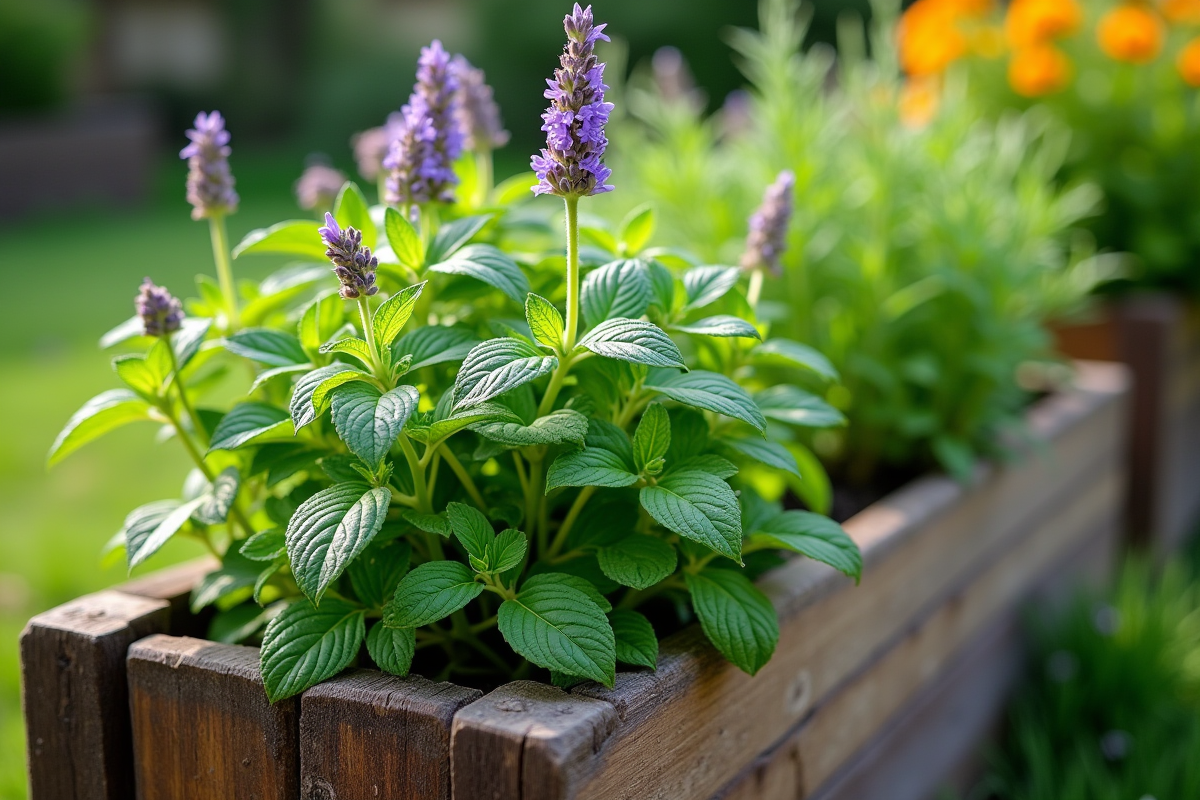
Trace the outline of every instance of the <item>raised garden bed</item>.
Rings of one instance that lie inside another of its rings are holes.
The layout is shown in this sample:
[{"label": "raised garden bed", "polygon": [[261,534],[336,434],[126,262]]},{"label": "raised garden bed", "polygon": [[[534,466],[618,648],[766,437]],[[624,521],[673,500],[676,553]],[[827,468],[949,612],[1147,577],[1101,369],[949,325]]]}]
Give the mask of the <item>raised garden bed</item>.
[{"label": "raised garden bed", "polygon": [[1128,366],[1133,377],[1129,430],[1129,530],[1135,541],[1150,545],[1162,556],[1176,549],[1200,521],[1200,309],[1173,295],[1145,294],[1116,300],[1097,308],[1097,318],[1085,323],[1059,326],[1056,331],[1059,349],[1070,357],[1122,362]]},{"label": "raised garden bed", "polygon": [[[514,682],[487,693],[414,677],[399,679],[368,670],[353,671],[270,707],[257,674],[257,649],[181,637],[189,618],[170,609],[204,570],[194,566],[81,599],[32,619],[21,640],[32,799],[61,798],[374,798],[668,798],[923,797],[967,761],[996,714],[1013,672],[1012,625],[1017,607],[1049,579],[1062,586],[1073,573],[1104,571],[1120,527],[1125,475],[1126,372],[1115,365],[1081,364],[1076,387],[1040,400],[1027,415],[1037,446],[1012,466],[980,466],[970,487],[937,476],[920,479],[868,508],[844,524],[862,548],[866,567],[861,587],[817,563],[799,559],[764,576],[760,583],[780,611],[781,639],[774,659],[752,679],[719,657],[694,628],[663,641],[657,672],[621,672],[612,691],[588,684],[569,693],[533,682]],[[913,753],[923,754],[904,782],[881,780]],[[877,781],[863,785],[864,764]]]}]

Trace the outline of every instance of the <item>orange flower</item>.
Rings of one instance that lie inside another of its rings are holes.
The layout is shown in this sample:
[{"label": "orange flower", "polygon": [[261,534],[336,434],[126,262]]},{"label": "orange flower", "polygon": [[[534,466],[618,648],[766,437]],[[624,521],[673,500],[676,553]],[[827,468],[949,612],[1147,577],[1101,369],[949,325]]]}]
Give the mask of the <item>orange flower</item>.
[{"label": "orange flower", "polygon": [[1083,17],[1082,9],[1076,0],[1013,0],[1008,9],[1005,21],[1005,31],[1011,45],[1015,48],[1024,48],[1056,38],[1069,35],[1079,28]]},{"label": "orange flower", "polygon": [[1027,97],[1040,97],[1060,90],[1065,87],[1069,79],[1071,70],[1070,63],[1065,55],[1049,44],[1035,44],[1029,47],[1015,52],[1009,64],[1008,75],[1010,84],[1017,93]]},{"label": "orange flower", "polygon": [[1107,55],[1115,60],[1139,64],[1151,61],[1157,57],[1163,45],[1164,27],[1159,17],[1150,10],[1141,6],[1125,5],[1116,8],[1104,15],[1097,26],[1097,36],[1101,48]]},{"label": "orange flower", "polygon": [[1167,21],[1174,24],[1195,24],[1200,23],[1200,0],[1163,0],[1160,6],[1160,10]]},{"label": "orange flower", "polygon": [[1185,82],[1194,87],[1200,87],[1200,38],[1191,41],[1182,49],[1177,58],[1176,65],[1179,73]]},{"label": "orange flower", "polygon": [[957,26],[957,22],[962,13],[955,0],[918,0],[902,14],[898,30],[900,65],[908,75],[923,76],[939,74],[948,66],[967,52],[967,41]]},{"label": "orange flower", "polygon": [[935,77],[909,78],[903,85],[899,99],[898,107],[900,119],[905,126],[911,128],[921,128],[928,124],[936,115],[940,102],[940,81]]}]

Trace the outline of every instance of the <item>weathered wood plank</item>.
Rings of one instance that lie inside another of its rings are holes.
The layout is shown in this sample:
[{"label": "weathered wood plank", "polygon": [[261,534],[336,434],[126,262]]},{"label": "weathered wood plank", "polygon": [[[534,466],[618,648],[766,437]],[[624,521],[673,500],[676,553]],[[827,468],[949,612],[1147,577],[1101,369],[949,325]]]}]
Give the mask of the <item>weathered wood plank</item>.
[{"label": "weathered wood plank", "polygon": [[[1080,390],[1049,398],[1031,411],[1028,422],[1045,445],[1040,454],[1006,469],[981,468],[979,478],[970,489],[942,478],[923,479],[860,514],[845,526],[863,548],[866,568],[862,586],[857,588],[825,567],[799,559],[766,576],[761,583],[781,612],[781,641],[773,659],[753,680],[725,663],[694,628],[664,642],[657,672],[621,672],[614,691],[591,685],[574,693],[612,703],[620,722],[595,758],[576,757],[556,764],[563,790],[558,794],[533,794],[524,786],[522,797],[631,798],[707,798],[727,784],[742,767],[783,737],[850,675],[885,651],[898,634],[938,607],[964,580],[998,558],[1060,506],[1072,507],[1074,494],[1090,482],[1119,473],[1125,373],[1121,368],[1092,365],[1083,367]],[[505,742],[510,761],[521,759],[520,737]],[[1114,490],[1102,501],[1108,514],[1117,514],[1119,499]],[[486,725],[480,724],[474,734],[482,738]]]},{"label": "weathered wood plank", "polygon": [[295,800],[299,795],[299,704],[296,698],[269,705],[259,673],[259,657],[257,648],[218,644],[190,638],[158,635],[143,639],[129,648],[128,674],[138,800]]},{"label": "weathered wood plank", "polygon": [[139,638],[168,629],[169,611],[167,602],[108,591],[88,595],[32,618],[20,636],[23,710],[26,724],[29,795],[32,800],[127,800],[133,794],[133,764],[125,670],[126,649]]},{"label": "weathered wood plank", "polygon": [[502,687],[462,709],[454,718],[451,751],[453,797],[457,800],[532,800],[543,798],[573,796],[575,788],[571,774],[561,769],[562,764],[591,758],[616,724],[616,711],[606,702],[573,696],[553,687],[531,681],[519,681]]},{"label": "weathered wood plank", "polygon": [[400,678],[371,670],[356,670],[310,689],[301,697],[301,787],[304,800],[370,800],[391,797],[413,800],[450,800],[450,747],[451,725],[455,712],[483,695],[480,691],[414,677]]},{"label": "weathered wood plank", "polygon": [[168,601],[171,608],[171,625],[168,633],[178,636],[188,635],[202,638],[207,631],[208,615],[195,616],[190,613],[189,603],[192,589],[210,572],[219,566],[217,560],[209,555],[152,572],[125,582],[113,588],[124,593]]}]

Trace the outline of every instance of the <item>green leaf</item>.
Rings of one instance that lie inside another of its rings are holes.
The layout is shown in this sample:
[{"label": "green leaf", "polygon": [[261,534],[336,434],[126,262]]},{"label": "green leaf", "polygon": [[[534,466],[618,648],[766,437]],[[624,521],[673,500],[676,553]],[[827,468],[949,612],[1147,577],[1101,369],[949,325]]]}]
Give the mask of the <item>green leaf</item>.
[{"label": "green leaf", "polygon": [[239,549],[242,555],[249,559],[257,561],[272,561],[279,556],[286,553],[286,536],[283,528],[274,528],[253,534],[244,541]]},{"label": "green leaf", "polygon": [[368,343],[363,339],[356,337],[348,337],[322,345],[319,349],[320,354],[343,353],[351,355],[369,369],[374,369],[374,363]]},{"label": "green leaf", "polygon": [[821,514],[829,514],[832,507],[832,486],[823,465],[814,453],[802,444],[791,442],[786,446],[795,457],[803,480],[791,481],[791,487],[809,509]]},{"label": "green leaf", "polygon": [[415,652],[415,628],[392,628],[379,623],[372,627],[367,637],[367,649],[371,658],[382,671],[402,677],[408,676]]},{"label": "green leaf", "polygon": [[406,266],[415,271],[421,269],[425,263],[425,247],[420,235],[409,221],[394,208],[388,207],[385,211],[384,227],[388,241],[401,264]]},{"label": "green leaf", "polygon": [[256,633],[276,615],[283,608],[261,608],[257,605],[246,603],[216,614],[209,627],[207,636],[209,640],[227,644],[240,644]]},{"label": "green leaf", "polygon": [[756,394],[754,400],[766,418],[803,427],[828,427],[846,424],[846,419],[842,413],[818,397],[788,384],[778,384]]},{"label": "green leaf", "polygon": [[721,440],[721,444],[738,454],[755,460],[769,467],[782,470],[799,478],[802,477],[795,458],[789,450],[779,443],[765,439],[750,437],[732,437]]},{"label": "green leaf", "polygon": [[232,257],[237,258],[244,254],[267,253],[280,253],[306,256],[318,261],[325,261],[326,247],[317,231],[321,224],[311,220],[291,220],[278,223],[267,228],[253,230],[232,250]]},{"label": "green leaf", "polygon": [[310,398],[309,405],[314,413],[314,419],[322,414],[331,405],[334,392],[341,387],[354,382],[360,382],[375,386],[370,375],[355,368],[344,370],[336,372],[323,379],[319,385],[312,391]]},{"label": "green leaf", "polygon": [[718,373],[698,370],[687,373],[652,373],[646,382],[646,386],[680,403],[715,412],[747,422],[761,432],[765,429],[766,421],[762,412],[748,393],[731,379]]},{"label": "green leaf", "polygon": [[100,348],[105,350],[128,340],[144,336],[145,327],[143,319],[137,314],[104,333],[100,338],[98,344]]},{"label": "green leaf", "polygon": [[274,379],[308,371],[313,368],[313,364],[309,363],[280,367],[276,367],[260,371],[256,376],[255,379],[246,395],[251,395]]},{"label": "green leaf", "polygon": [[454,253],[449,259],[435,263],[428,268],[432,271],[447,274],[467,275],[499,289],[516,302],[523,302],[530,289],[528,279],[513,259],[494,246],[486,244],[469,245]]},{"label": "green leaf", "polygon": [[540,343],[557,351],[562,345],[565,326],[562,316],[554,305],[548,300],[534,293],[529,293],[526,298],[525,305],[526,320],[535,339]]},{"label": "green leaf", "polygon": [[391,497],[388,488],[373,488],[365,483],[339,483],[318,492],[301,504],[288,524],[286,534],[289,559],[298,587],[317,605],[329,585],[341,575],[351,561],[369,545],[384,523]]},{"label": "green leaf", "polygon": [[713,475],[695,470],[685,470],[667,475],[654,486],[643,487],[640,491],[641,504],[657,522],[673,532],[704,545],[740,564],[741,558],[742,533],[739,507],[736,495],[727,483]]},{"label": "green leaf", "polygon": [[352,586],[358,599],[369,607],[381,607],[393,596],[400,581],[408,571],[411,555],[411,546],[405,541],[390,541],[382,543],[375,541],[357,558],[350,565],[347,571]]},{"label": "green leaf", "polygon": [[365,637],[365,611],[341,600],[331,599],[318,608],[306,600],[296,601],[269,623],[265,631],[260,656],[260,667],[269,700],[273,703],[297,694],[341,672],[354,660]]},{"label": "green leaf", "polygon": [[402,512],[402,517],[412,525],[423,532],[436,534],[448,539],[453,534],[453,530],[447,518],[440,514],[426,514],[418,512],[413,509],[407,509]]},{"label": "green leaf", "polygon": [[639,473],[644,471],[647,465],[665,457],[670,446],[671,434],[671,424],[668,412],[662,405],[656,403],[647,407],[635,431],[633,438],[633,452],[635,465]]},{"label": "green leaf", "polygon": [[771,658],[779,637],[779,628],[775,611],[769,600],[741,573],[726,569],[706,569],[698,574],[685,573],[685,577],[697,616],[708,639],[728,660],[752,676]]},{"label": "green leaf", "polygon": [[527,171],[517,174],[499,183],[493,193],[494,202],[501,206],[507,206],[526,199],[532,197],[531,189],[538,184],[538,180],[535,173]]},{"label": "green leaf", "polygon": [[481,561],[486,561],[488,549],[496,536],[492,524],[482,512],[464,503],[452,502],[447,505],[446,513],[452,530],[460,542],[470,555]]},{"label": "green leaf", "polygon": [[197,614],[205,608],[230,596],[236,601],[238,593],[244,595],[244,591],[257,585],[261,575],[271,576],[276,569],[273,565],[264,570],[261,563],[246,558],[236,549],[225,552],[220,568],[207,574],[193,589],[189,601],[189,608],[193,614]]},{"label": "green leaf", "polygon": [[264,328],[248,328],[236,332],[224,340],[224,346],[230,352],[270,366],[287,366],[306,363],[308,359],[296,337],[275,330]]},{"label": "green leaf", "polygon": [[651,283],[646,262],[638,259],[622,259],[604,265],[588,273],[583,282],[581,290],[581,308],[587,326],[595,326],[610,318],[636,318],[644,315],[653,297]]},{"label": "green leaf", "polygon": [[502,421],[522,424],[520,419],[509,409],[496,403],[485,403],[463,410],[454,412],[442,419],[437,419],[436,414],[413,415],[406,429],[406,434],[412,439],[425,443],[431,443],[440,441],[461,430],[474,424],[489,421]]},{"label": "green leaf", "polygon": [[431,263],[437,263],[443,261],[448,257],[458,251],[491,220],[491,215],[480,215],[461,218],[441,226],[430,245],[426,260]]},{"label": "green leaf", "polygon": [[595,447],[607,450],[621,457],[625,470],[631,472],[636,472],[632,444],[629,437],[623,429],[612,423],[598,418],[589,419],[588,435],[585,440],[586,446],[590,448]]},{"label": "green leaf", "polygon": [[811,347],[788,339],[772,338],[756,346],[751,352],[751,356],[760,363],[777,364],[802,368],[814,373],[829,381],[838,381],[838,372],[823,354]]},{"label": "green leaf", "polygon": [[124,537],[128,567],[131,571],[160,549],[188,520],[201,501],[197,498],[185,504],[172,500],[155,502],[137,508],[126,517],[122,531]]},{"label": "green leaf", "polygon": [[639,476],[629,471],[625,461],[617,454],[599,447],[588,447],[582,451],[562,454],[551,465],[546,476],[546,494],[559,487],[580,486],[593,486],[617,488],[631,486],[639,480]]},{"label": "green leaf", "polygon": [[392,628],[414,628],[436,622],[462,609],[484,590],[484,584],[474,581],[474,575],[468,567],[457,561],[433,561],[418,566],[401,580],[394,596],[385,608],[383,624]]},{"label": "green leaf", "polygon": [[674,547],[659,537],[635,534],[613,545],[601,548],[597,553],[599,564],[605,575],[622,585],[638,589],[645,589],[658,583],[674,573],[677,563],[677,554]]},{"label": "green leaf", "polygon": [[372,323],[377,346],[381,349],[388,348],[398,336],[411,316],[417,300],[427,282],[422,282],[406,288],[391,297],[376,309]]},{"label": "green leaf", "polygon": [[751,541],[769,543],[801,554],[831,566],[857,581],[861,578],[862,566],[862,556],[859,548],[838,523],[827,517],[807,511],[791,510],[769,520],[755,531]]},{"label": "green leaf", "polygon": [[533,345],[517,339],[507,338],[497,338],[480,343],[468,354],[456,378],[454,392],[455,408],[460,409],[480,404],[551,372],[558,366],[558,358],[546,355]]},{"label": "green leaf", "polygon": [[52,467],[78,448],[113,430],[131,422],[152,419],[150,405],[131,391],[124,389],[117,389],[104,392],[92,398],[73,414],[52,445],[47,458],[47,466]]},{"label": "green leaf", "polygon": [[654,630],[648,619],[638,612],[624,609],[617,609],[607,615],[614,632],[617,662],[655,669],[658,656],[658,641]]},{"label": "green leaf", "polygon": [[149,366],[145,356],[138,354],[126,354],[115,357],[112,361],[112,366],[121,381],[140,396],[149,400],[154,400],[160,395],[163,382],[163,376]]},{"label": "green leaf", "polygon": [[579,230],[579,235],[607,252],[615,255],[618,251],[619,247],[616,237],[610,232],[604,228],[580,225]]},{"label": "green leaf", "polygon": [[287,411],[265,403],[251,401],[240,403],[232,408],[230,412],[223,417],[213,432],[209,452],[217,450],[233,450],[274,431],[281,431],[289,422],[290,418]]},{"label": "green leaf", "polygon": [[516,598],[507,600],[501,605],[498,614],[499,629],[513,650],[536,665],[567,674],[591,679],[611,687],[615,678],[615,638],[608,620],[598,606],[578,589],[549,580],[536,586],[523,588]]},{"label": "green leaf", "polygon": [[613,609],[610,602],[600,591],[597,585],[590,579],[584,575],[570,572],[563,568],[569,561],[559,564],[551,565],[547,570],[531,576],[524,582],[522,591],[547,583],[555,583],[577,589],[587,596],[602,612],[607,613]]},{"label": "green leaf", "polygon": [[739,472],[738,467],[730,461],[718,455],[710,453],[704,453],[677,463],[669,464],[670,473],[689,470],[697,470],[714,476],[723,480],[727,480]]},{"label": "green leaf", "polygon": [[413,371],[440,363],[462,360],[480,340],[469,328],[460,325],[448,326],[431,325],[414,330],[397,340],[393,347],[394,360],[398,361],[400,356],[411,354],[413,361],[409,368]]},{"label": "green leaf", "polygon": [[171,337],[171,344],[175,352],[175,360],[181,370],[187,366],[200,349],[214,320],[203,318],[188,317],[183,320],[180,330]]},{"label": "green leaf", "polygon": [[314,370],[302,376],[297,380],[289,406],[294,429],[298,431],[318,418],[324,409],[318,411],[312,402],[315,391],[324,384],[326,380],[338,374],[347,373],[363,374],[348,364],[335,363]]},{"label": "green leaf", "polygon": [[761,335],[755,327],[741,318],[730,315],[715,315],[687,324],[675,325],[672,329],[695,335],[704,335],[716,337],[731,337],[761,339]]},{"label": "green leaf", "polygon": [[570,409],[558,409],[545,416],[537,418],[530,425],[525,425],[519,421],[501,421],[476,423],[469,427],[489,440],[512,447],[564,444],[582,445],[586,436],[589,424],[587,418],[578,412]]},{"label": "green leaf", "polygon": [[358,456],[372,469],[376,469],[398,438],[410,416],[419,404],[420,397],[416,387],[402,385],[384,394],[374,384],[358,381],[339,387],[332,395],[332,417],[336,431],[352,453]]},{"label": "green leaf", "polygon": [[621,225],[619,235],[625,253],[632,255],[641,251],[649,241],[653,234],[655,227],[655,215],[652,208],[647,204],[633,209],[625,217]]},{"label": "green leaf", "polygon": [[649,274],[653,297],[652,304],[658,306],[663,312],[668,313],[673,312],[676,289],[676,281],[672,272],[656,260],[650,260],[649,265]]},{"label": "green leaf", "polygon": [[342,323],[344,316],[343,301],[339,294],[331,293],[319,297],[307,306],[297,327],[297,338],[306,353],[313,354],[319,352],[319,347],[333,336]]},{"label": "green leaf", "polygon": [[199,498],[201,502],[192,513],[192,519],[204,525],[217,525],[226,521],[236,499],[240,484],[240,476],[237,467],[229,466],[222,471]]},{"label": "green leaf", "polygon": [[654,367],[668,367],[685,368],[682,355],[676,345],[662,329],[650,322],[634,319],[614,318],[603,321],[590,331],[579,343],[578,347],[606,357]]},{"label": "green leaf", "polygon": [[364,195],[357,185],[351,181],[347,181],[341,188],[335,202],[333,215],[341,228],[353,227],[362,233],[362,244],[375,250],[377,243],[377,230],[371,219],[368,204]]},{"label": "green leaf", "polygon": [[283,268],[264,279],[259,286],[260,293],[240,309],[239,316],[242,324],[251,327],[260,325],[276,312],[285,308],[294,300],[311,291],[318,282],[327,286],[329,275],[329,266],[325,265],[294,264]]},{"label": "green leaf", "polygon": [[499,533],[488,546],[486,562],[488,566],[488,571],[494,573],[503,573],[520,565],[525,558],[528,548],[528,539],[522,531],[510,528]]},{"label": "green leaf", "polygon": [[686,300],[684,310],[691,310],[711,304],[723,296],[737,283],[740,273],[736,267],[714,266],[700,266],[688,270],[683,277]]}]

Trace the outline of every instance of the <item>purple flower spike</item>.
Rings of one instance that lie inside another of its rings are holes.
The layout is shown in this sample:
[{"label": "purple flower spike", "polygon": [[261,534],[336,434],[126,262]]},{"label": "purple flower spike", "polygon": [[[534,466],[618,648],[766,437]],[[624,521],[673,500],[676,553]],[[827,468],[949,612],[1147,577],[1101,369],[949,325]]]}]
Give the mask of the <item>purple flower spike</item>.
[{"label": "purple flower spike", "polygon": [[346,176],[340,171],[326,164],[315,163],[308,166],[295,184],[295,192],[298,204],[303,209],[312,210],[332,207],[340,190],[346,180]]},{"label": "purple flower spike", "polygon": [[334,272],[342,285],[340,292],[341,296],[347,299],[355,299],[362,295],[371,296],[377,293],[376,276],[377,260],[372,254],[370,248],[362,245],[362,233],[351,226],[342,231],[332,214],[325,212],[325,225],[318,230],[327,248],[326,255],[334,265]]},{"label": "purple flower spike", "polygon": [[154,284],[149,277],[146,277],[140,287],[139,293],[135,298],[136,313],[142,318],[145,335],[159,337],[170,334],[180,328],[184,315],[181,302],[166,289]]},{"label": "purple flower spike", "polygon": [[793,209],[794,174],[790,171],[782,171],[765,191],[763,202],[750,219],[746,248],[741,259],[741,267],[747,271],[761,268],[766,269],[777,275],[781,273],[780,259],[786,247],[786,235]]},{"label": "purple flower spike", "polygon": [[492,88],[486,83],[484,71],[472,66],[464,56],[458,55],[453,58],[451,67],[458,84],[456,96],[456,116],[467,149],[475,151],[491,150],[502,147],[508,142],[511,134],[503,128],[499,108],[494,99]]},{"label": "purple flower spike", "polygon": [[563,20],[568,39],[553,80],[547,80],[549,87],[543,94],[552,103],[544,114],[542,130],[547,133],[547,148],[531,158],[531,166],[540,181],[533,189],[535,194],[553,194],[565,197],[582,197],[611,191],[614,187],[606,183],[612,172],[602,162],[607,143],[604,129],[614,105],[604,101],[603,65],[593,53],[595,41],[610,39],[603,34],[604,24],[594,25],[591,6],[583,9],[576,2],[572,13]]},{"label": "purple flower spike", "polygon": [[194,120],[195,127],[185,132],[190,142],[180,153],[180,157],[188,161],[187,200],[193,207],[191,214],[195,220],[232,213],[237,209],[239,198],[234,188],[234,180],[228,164],[230,134],[225,129],[225,122],[218,110],[207,114],[200,112]]},{"label": "purple flower spike", "polygon": [[434,201],[450,203],[454,201],[454,186],[458,183],[452,165],[462,151],[463,133],[455,119],[455,95],[458,83],[450,64],[450,57],[437,39],[422,50],[418,62],[417,81],[408,102],[401,110],[402,119],[397,133],[391,144],[382,166],[390,172],[386,183],[385,201],[391,205],[411,206]]}]

